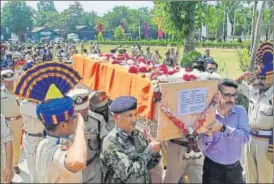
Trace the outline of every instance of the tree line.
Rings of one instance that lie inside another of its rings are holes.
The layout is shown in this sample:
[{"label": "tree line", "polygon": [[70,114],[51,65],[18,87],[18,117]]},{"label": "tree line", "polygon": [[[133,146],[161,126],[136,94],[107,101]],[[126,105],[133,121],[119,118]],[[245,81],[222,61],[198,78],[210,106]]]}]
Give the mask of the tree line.
[{"label": "tree line", "polygon": [[[159,1],[155,1],[153,9],[145,8],[133,9],[123,6],[117,6],[107,13],[102,16],[98,16],[97,12],[93,11],[89,12],[85,12],[80,2],[76,1],[63,11],[59,13],[56,9],[53,1],[47,0],[38,2],[36,10],[27,5],[25,1],[10,1],[4,4],[2,8],[1,21],[1,27],[8,28],[9,31],[20,35],[30,30],[35,27],[47,27],[53,29],[63,30],[67,33],[76,32],[76,26],[89,26],[97,30],[98,24],[102,24],[104,30],[113,31],[116,29],[117,38],[121,39],[125,38],[119,29],[123,28],[125,33],[129,33],[133,38],[144,38],[144,24],[147,24],[149,32],[155,34],[160,29],[171,39],[175,40],[184,36],[188,29],[192,32],[195,28],[196,32],[201,33],[202,26],[206,26],[208,38],[212,40],[222,40],[227,30],[227,17],[232,25],[232,33],[236,36],[252,34],[252,27],[258,13],[253,10],[257,3],[232,0],[226,0],[214,3],[200,2],[185,2],[177,1],[173,2]],[[263,12],[262,27],[262,35],[268,37],[272,32],[270,21],[273,19],[272,10],[273,2],[269,0]],[[201,34],[197,34],[199,35],[201,39]]]}]

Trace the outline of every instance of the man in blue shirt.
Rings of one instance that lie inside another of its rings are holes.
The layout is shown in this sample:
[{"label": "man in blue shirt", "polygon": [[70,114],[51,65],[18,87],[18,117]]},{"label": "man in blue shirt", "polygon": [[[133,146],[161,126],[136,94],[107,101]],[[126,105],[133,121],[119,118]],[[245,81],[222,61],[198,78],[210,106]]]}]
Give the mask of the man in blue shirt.
[{"label": "man in blue shirt", "polygon": [[203,169],[203,184],[216,183],[244,183],[243,179],[242,174],[243,169],[239,161],[241,157],[241,152],[243,145],[248,143],[250,139],[248,116],[246,110],[241,106],[235,105],[235,100],[237,96],[237,91],[238,85],[233,81],[228,79],[224,79],[219,85],[218,87],[221,98],[217,108],[216,119],[213,123],[208,126],[208,130],[206,134],[202,135],[199,140],[200,146],[205,156],[204,164]]}]

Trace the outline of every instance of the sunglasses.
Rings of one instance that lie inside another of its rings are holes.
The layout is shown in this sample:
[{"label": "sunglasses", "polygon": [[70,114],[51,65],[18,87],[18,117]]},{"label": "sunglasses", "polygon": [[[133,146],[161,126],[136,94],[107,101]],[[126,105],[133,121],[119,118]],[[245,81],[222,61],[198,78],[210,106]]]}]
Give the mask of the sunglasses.
[{"label": "sunglasses", "polygon": [[235,98],[239,95],[236,93],[232,94],[228,93],[222,93],[222,97],[223,96],[227,98],[228,98],[232,97]]}]

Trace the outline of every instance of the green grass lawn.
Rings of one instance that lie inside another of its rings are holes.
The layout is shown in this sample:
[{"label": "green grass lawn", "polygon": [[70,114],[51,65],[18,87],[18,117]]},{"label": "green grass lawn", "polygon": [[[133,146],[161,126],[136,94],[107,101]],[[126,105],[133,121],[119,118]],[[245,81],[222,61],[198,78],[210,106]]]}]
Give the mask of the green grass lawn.
[{"label": "green grass lawn", "polygon": [[[230,49],[214,48],[210,48],[212,56],[219,65],[219,70],[222,76],[234,79],[239,76],[242,72],[239,67],[237,51],[236,49]],[[154,51],[157,47],[159,50],[160,54],[161,54],[163,58],[167,48],[168,47],[155,46],[151,46],[151,51]],[[101,45],[101,51],[104,53],[109,52],[111,48],[117,47],[114,45]],[[126,46],[122,46],[127,49],[127,53],[131,53],[131,46],[124,45]],[[205,52],[206,48],[198,48],[197,50],[201,53],[203,54]],[[184,49],[182,48],[181,47],[179,53],[181,57]],[[85,46],[85,48],[88,49],[88,53],[89,52],[89,48],[87,43]],[[143,50],[145,51],[146,46],[142,46]],[[78,45],[77,49],[80,51],[80,46]]]}]

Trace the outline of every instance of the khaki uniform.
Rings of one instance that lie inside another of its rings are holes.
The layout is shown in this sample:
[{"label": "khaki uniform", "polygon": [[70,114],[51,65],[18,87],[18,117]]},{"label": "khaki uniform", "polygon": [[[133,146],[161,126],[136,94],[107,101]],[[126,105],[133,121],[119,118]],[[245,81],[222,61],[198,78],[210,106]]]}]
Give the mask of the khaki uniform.
[{"label": "khaki uniform", "polygon": [[26,160],[27,160],[27,164],[30,172],[31,177],[31,181],[34,183],[38,183],[38,180],[35,167],[36,163],[35,162],[35,155],[37,147],[39,143],[43,138],[43,133],[44,127],[41,121],[38,120],[36,114],[36,107],[37,105],[27,100],[23,100],[20,105],[20,110],[23,120],[23,128],[25,132],[23,136],[23,142]]},{"label": "khaki uniform", "polygon": [[6,163],[4,162],[6,162],[6,158],[5,154],[6,154],[5,148],[5,144],[11,141],[12,141],[12,134],[9,128],[8,127],[6,120],[5,122],[5,118],[1,113],[1,183],[4,183],[4,176],[3,171],[5,167]]},{"label": "khaki uniform", "polygon": [[257,136],[251,133],[251,139],[250,143],[246,146],[246,154],[247,176],[247,183],[271,183],[273,175],[273,165],[270,160],[267,159],[267,153],[269,142],[269,138],[262,138],[259,136],[265,136],[265,137],[273,135],[272,129],[273,127],[273,105],[271,105],[269,101],[273,93],[273,86],[264,93],[260,95],[258,90],[253,89],[244,83],[239,85],[240,92],[244,95],[249,99],[249,120],[251,129],[255,129],[257,132]]},{"label": "khaki uniform", "polygon": [[147,52],[145,56],[146,61],[147,60],[151,60],[152,58],[152,53],[148,52]]},{"label": "khaki uniform", "polygon": [[17,100],[15,96],[6,89],[1,90],[1,112],[5,117],[8,122],[8,125],[11,130],[13,137],[13,166],[18,166],[18,164],[20,156],[20,149],[22,134],[22,119],[20,113],[19,101]]},{"label": "khaki uniform", "polygon": [[114,125],[115,125],[113,120],[111,119],[106,123],[102,115],[89,111],[89,115],[88,118],[85,122],[85,135],[88,148],[88,153],[87,166],[83,171],[83,183],[102,183],[102,175],[100,159],[100,155],[101,147],[104,137],[113,129]]},{"label": "khaki uniform", "polygon": [[81,183],[82,181],[82,172],[80,171],[74,173],[68,170],[65,165],[65,160],[67,153],[67,151],[65,151],[61,150],[60,145],[61,144],[57,144],[59,139],[60,138],[49,136],[48,137],[41,141],[38,146],[37,148],[36,155],[36,167],[39,183]]},{"label": "khaki uniform", "polygon": [[151,183],[153,184],[162,183],[163,175],[164,171],[164,167],[163,165],[162,158],[157,165],[153,168],[149,170],[150,175],[151,179]]},{"label": "khaki uniform", "polygon": [[[184,160],[183,157],[187,150],[187,148],[169,141],[166,143],[168,144],[167,153],[167,168],[163,183],[178,183],[182,175],[187,175],[189,184],[190,183],[202,183],[203,165],[204,156],[199,159],[196,159]],[[180,138],[177,140],[184,141],[188,141],[184,138]]]},{"label": "khaki uniform", "polygon": [[159,63],[160,61],[160,55],[155,53],[154,53],[151,58],[151,60],[155,62],[155,63]]}]

